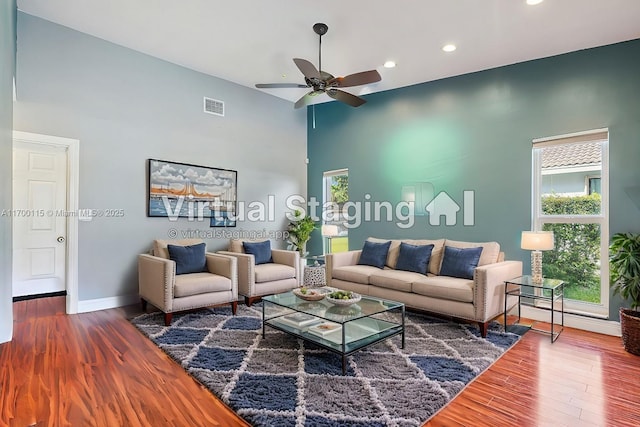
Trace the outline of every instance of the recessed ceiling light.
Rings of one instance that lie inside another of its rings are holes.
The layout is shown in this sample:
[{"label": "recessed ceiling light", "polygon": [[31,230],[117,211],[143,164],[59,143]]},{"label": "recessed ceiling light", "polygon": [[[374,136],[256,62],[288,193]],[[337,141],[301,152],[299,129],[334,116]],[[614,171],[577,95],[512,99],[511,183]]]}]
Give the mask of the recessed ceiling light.
[{"label": "recessed ceiling light", "polygon": [[544,0],[526,0],[526,4],[529,5],[535,5],[539,4]]},{"label": "recessed ceiling light", "polygon": [[453,44],[448,44],[444,46],[443,45],[442,50],[445,52],[452,52],[456,50],[458,48]]},{"label": "recessed ceiling light", "polygon": [[389,60],[385,62],[384,65],[385,68],[392,68],[396,67],[396,63],[393,61]]}]

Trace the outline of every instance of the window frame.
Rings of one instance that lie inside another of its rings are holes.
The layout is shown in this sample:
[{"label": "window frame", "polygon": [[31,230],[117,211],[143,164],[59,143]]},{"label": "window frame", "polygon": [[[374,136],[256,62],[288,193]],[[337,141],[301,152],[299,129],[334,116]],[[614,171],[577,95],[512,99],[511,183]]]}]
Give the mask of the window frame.
[{"label": "window frame", "polygon": [[[588,175],[585,177],[586,181],[585,190],[586,194],[590,195],[594,193],[591,186],[592,180],[599,180],[600,182],[600,186],[601,188],[602,180],[601,176]],[[600,194],[602,190],[600,188],[600,192],[594,192]]]},{"label": "window frame", "polygon": [[[578,223],[585,224],[598,224],[600,228],[600,304],[564,299],[564,308],[565,312],[603,318],[609,318],[609,308],[610,294],[608,253],[609,239],[609,159],[608,155],[609,139],[608,129],[598,129],[558,136],[534,139],[532,149],[532,230],[542,230],[544,224]],[[601,172],[600,176],[601,190],[601,209],[598,215],[542,215],[542,150],[546,147],[568,144],[579,144],[588,142],[600,142],[601,152]],[[548,306],[545,301],[541,301],[540,306]]]},{"label": "window frame", "polygon": [[[325,216],[325,206],[332,202],[331,197],[331,178],[338,176],[345,176],[349,177],[349,172],[348,168],[342,168],[323,172],[322,193],[323,211],[321,219],[321,225],[326,225]],[[327,255],[332,248],[330,237],[322,236],[323,246],[323,253]],[[346,237],[348,240],[348,227],[342,233],[347,233],[346,235],[342,235],[339,237]]]}]

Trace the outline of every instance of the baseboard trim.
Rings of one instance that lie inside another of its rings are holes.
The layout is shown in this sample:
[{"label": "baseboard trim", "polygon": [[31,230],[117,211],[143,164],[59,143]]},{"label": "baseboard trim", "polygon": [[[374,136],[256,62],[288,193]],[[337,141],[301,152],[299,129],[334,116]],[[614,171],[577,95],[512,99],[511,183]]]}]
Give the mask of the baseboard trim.
[{"label": "baseboard trim", "polygon": [[[578,329],[614,336],[621,336],[621,331],[619,322],[565,313],[564,320],[565,326]],[[522,305],[522,317],[543,322],[550,322],[550,312],[547,310]],[[510,312],[517,314],[517,306]],[[555,318],[557,323],[559,320],[559,313]]]},{"label": "baseboard trim", "polygon": [[16,302],[29,300],[43,298],[53,297],[66,296],[68,292],[64,291],[58,291],[60,292],[43,293],[39,294],[25,295],[13,297],[13,302],[15,303]]},{"label": "baseboard trim", "polygon": [[127,295],[82,301],[78,301],[78,313],[82,313],[103,310],[136,304],[139,300],[139,296],[137,295]]}]

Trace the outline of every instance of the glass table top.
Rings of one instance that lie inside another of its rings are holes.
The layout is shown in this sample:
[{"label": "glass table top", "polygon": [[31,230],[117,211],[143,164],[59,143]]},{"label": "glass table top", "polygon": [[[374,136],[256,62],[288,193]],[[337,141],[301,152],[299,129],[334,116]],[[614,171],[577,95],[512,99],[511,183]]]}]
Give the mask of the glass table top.
[{"label": "glass table top", "polygon": [[317,256],[309,256],[305,258],[306,263],[305,265],[310,267],[317,266],[324,266],[325,262],[325,256],[323,255],[319,255]]},{"label": "glass table top", "polygon": [[564,284],[563,280],[556,279],[544,278],[542,283],[535,283],[531,275],[524,275],[519,277],[512,279],[506,281],[506,283],[511,284],[531,287],[538,288],[551,289],[555,289],[559,287]]},{"label": "glass table top", "polygon": [[[335,305],[324,299],[317,301],[306,301],[294,295],[290,290],[289,292],[261,297],[264,301],[302,313],[339,323],[343,323],[385,312],[403,307],[402,303],[366,296],[362,296],[360,301],[349,306],[341,306]],[[328,293],[334,289],[326,288],[315,288],[313,289]],[[275,311],[275,313],[266,313],[267,317],[270,315],[277,315],[277,311],[270,307],[264,307],[271,311]]]}]

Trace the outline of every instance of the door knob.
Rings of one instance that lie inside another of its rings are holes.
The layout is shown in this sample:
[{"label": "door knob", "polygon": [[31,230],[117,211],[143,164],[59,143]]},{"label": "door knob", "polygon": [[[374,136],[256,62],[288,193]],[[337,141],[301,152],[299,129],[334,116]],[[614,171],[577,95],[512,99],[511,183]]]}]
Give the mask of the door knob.
[{"label": "door knob", "polygon": [[65,241],[65,237],[61,236],[57,237],[57,242],[62,243],[66,242]]}]

